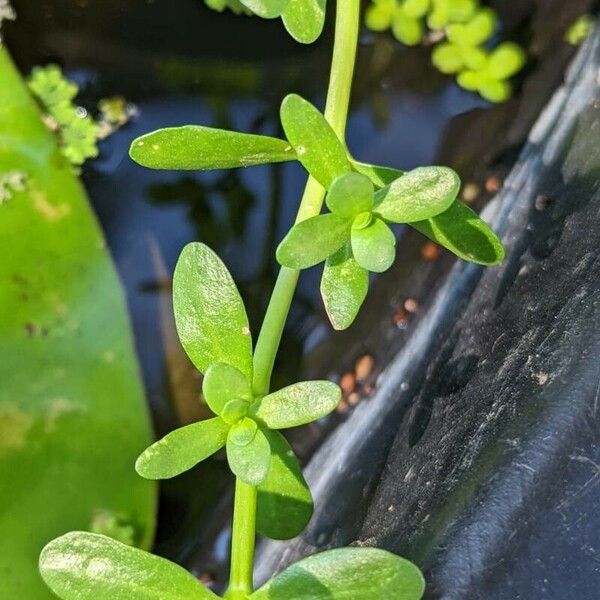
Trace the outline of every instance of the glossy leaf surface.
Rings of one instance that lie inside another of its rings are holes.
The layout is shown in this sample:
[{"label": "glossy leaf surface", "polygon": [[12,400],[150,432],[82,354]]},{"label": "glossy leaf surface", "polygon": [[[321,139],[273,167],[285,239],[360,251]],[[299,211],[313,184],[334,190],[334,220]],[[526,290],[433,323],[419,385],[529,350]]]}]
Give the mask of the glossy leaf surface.
[{"label": "glossy leaf surface", "polygon": [[355,171],[368,177],[376,187],[381,188],[387,186],[400,177],[404,175],[404,171],[388,167],[359,162],[352,159],[351,161],[352,167]]},{"label": "glossy leaf surface", "polygon": [[100,535],[82,532],[71,532],[49,543],[44,549],[40,558],[40,571],[44,580],[57,596],[63,600],[183,600],[214,600],[219,597],[204,587],[189,573],[179,566],[167,560]]},{"label": "glossy leaf surface", "polygon": [[344,218],[350,218],[362,212],[369,211],[372,209],[374,201],[374,188],[373,184],[368,177],[357,173],[348,173],[334,180],[327,194],[326,201],[328,208],[335,214]]},{"label": "glossy leaf surface", "polygon": [[225,445],[229,426],[219,417],[212,419],[192,424],[175,430],[167,435],[144,451],[138,459],[135,466],[138,473],[143,477],[149,479],[168,479],[176,476],[190,469],[216,452]]},{"label": "glossy leaf surface", "polygon": [[297,95],[287,95],[281,106],[281,119],[284,130],[288,139],[295,151],[298,159],[312,176],[324,187],[328,189],[336,178],[351,170],[345,147],[341,142],[323,115],[309,102]]},{"label": "glossy leaf surface", "polygon": [[294,225],[277,249],[277,259],[280,264],[287,267],[297,269],[305,269],[313,266],[323,261],[342,247],[349,237],[351,222],[332,213],[328,213],[307,219]]},{"label": "glossy leaf surface", "polygon": [[325,21],[326,9],[326,0],[290,0],[282,15],[283,21],[286,28],[292,37],[301,43],[308,44],[312,43],[318,39],[322,33]]},{"label": "glossy leaf surface", "polygon": [[446,248],[464,260],[484,265],[495,265],[503,262],[505,251],[499,239],[486,223],[471,209],[460,201],[456,201],[447,211],[428,220],[409,224],[428,237]]},{"label": "glossy leaf surface", "polygon": [[240,0],[240,2],[258,16],[265,18],[275,18],[281,15],[289,2],[289,0]]},{"label": "glossy leaf surface", "polygon": [[225,363],[214,363],[207,371],[203,380],[202,388],[204,397],[208,405],[215,414],[221,414],[224,407],[230,400],[239,399],[247,401],[251,401],[251,388],[249,380],[237,369]]},{"label": "glossy leaf surface", "polygon": [[236,443],[233,439],[229,438],[226,446],[229,465],[234,475],[240,479],[245,483],[252,486],[257,486],[264,482],[268,474],[271,460],[271,451],[269,443],[265,434],[260,428],[258,428],[252,441],[246,445],[242,446]]},{"label": "glossy leaf surface", "polygon": [[347,244],[335,254],[327,259],[323,273],[320,288],[326,311],[332,325],[337,330],[347,329],[354,321],[368,293],[369,281],[368,271],[360,266],[353,257],[350,244]]},{"label": "glossy leaf surface", "polygon": [[308,381],[294,384],[266,396],[257,403],[254,413],[271,429],[279,429],[295,427],[315,421],[335,410],[341,398],[341,389],[335,384],[328,381]]},{"label": "glossy leaf surface", "polygon": [[254,166],[264,164],[283,162],[296,159],[295,154],[288,142],[271,137],[248,134],[200,126],[191,125],[179,127],[161,129],[140,137],[133,141],[130,150],[130,155],[133,160],[142,166],[154,169],[193,170],[223,169]]},{"label": "glossy leaf surface", "polygon": [[119,515],[130,524],[136,544],[150,546],[154,530],[155,485],[138,477],[133,468],[136,457],[153,439],[122,290],[103,237],[84,190],[47,127],[5,49],[0,46],[0,176],[12,172],[23,174],[24,186],[0,203],[0,471],[0,599],[47,600],[54,597],[41,580],[37,567],[40,550],[47,541],[71,529],[89,529],[99,511]]},{"label": "glossy leaf surface", "polygon": [[238,369],[250,380],[252,376],[252,342],[245,308],[236,286],[227,268],[218,256],[203,243],[191,243],[184,248],[180,256],[175,270],[173,282],[173,295],[175,319],[180,339],[186,352],[196,367],[203,373],[214,363],[226,363]]},{"label": "glossy leaf surface", "polygon": [[369,226],[359,229],[353,228],[351,236],[352,251],[355,259],[358,265],[369,271],[379,273],[386,271],[394,263],[396,248],[395,250],[396,240],[394,234],[386,224],[379,219],[374,219]]},{"label": "glossy leaf surface", "polygon": [[266,430],[266,434],[271,448],[271,462],[266,480],[258,488],[257,515],[257,530],[263,535],[273,539],[290,539],[300,534],[309,522],[313,512],[313,503],[312,496],[293,451],[287,441],[279,432]]},{"label": "glossy leaf surface", "polygon": [[407,173],[376,193],[376,206],[375,211],[385,220],[396,223],[404,223],[418,221],[437,215],[449,208],[456,198],[460,189],[460,180],[454,171],[446,167],[420,167]]},{"label": "glossy leaf surface", "polygon": [[295,563],[273,578],[257,591],[250,595],[250,600],[421,600],[424,590],[424,580],[418,568],[408,561],[388,552],[373,548],[341,548],[320,553]]}]

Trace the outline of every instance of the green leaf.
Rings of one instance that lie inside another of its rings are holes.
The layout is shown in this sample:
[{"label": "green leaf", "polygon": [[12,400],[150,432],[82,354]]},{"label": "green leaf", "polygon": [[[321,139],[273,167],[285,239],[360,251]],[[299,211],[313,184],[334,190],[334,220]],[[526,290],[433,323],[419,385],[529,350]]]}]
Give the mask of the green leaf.
[{"label": "green leaf", "polygon": [[379,219],[373,219],[368,226],[361,228],[352,228],[351,241],[353,254],[356,261],[360,266],[369,271],[380,273],[385,271],[390,268],[395,259],[395,251],[396,240],[394,234],[386,224]]},{"label": "green leaf", "polygon": [[294,225],[277,249],[277,259],[280,264],[287,267],[297,269],[305,269],[313,266],[321,262],[341,248],[348,239],[350,230],[351,222],[332,213],[328,213],[307,219]]},{"label": "green leaf", "polygon": [[2,532],[0,547],[0,597],[9,600],[49,600],[54,597],[38,575],[38,554],[47,541],[69,530],[90,528],[97,511],[110,511],[131,524],[136,544],[150,546],[155,523],[156,485],[137,476],[132,467],[137,456],[152,440],[151,426],[122,290],[109,250],[82,185],[60,152],[55,137],[43,123],[41,114],[4,47],[0,46],[0,179],[9,188],[0,189],[0,336],[0,508]]},{"label": "green leaf", "polygon": [[492,9],[486,8],[482,8],[476,12],[474,16],[466,23],[454,24],[448,26],[446,32],[449,41],[458,45],[465,46],[477,46],[486,42],[493,34],[496,28],[497,22],[497,15]]},{"label": "green leaf", "polygon": [[374,187],[369,178],[364,175],[357,173],[347,173],[334,180],[329,190],[326,200],[327,205],[331,212],[343,218],[349,219],[357,215],[362,212],[371,210],[374,202]]},{"label": "green leaf", "polygon": [[63,600],[183,600],[213,600],[219,597],[200,584],[196,578],[179,566],[167,560],[100,535],[82,532],[72,532],[52,541],[43,549],[40,559],[40,571],[43,579],[53,592]]},{"label": "green leaf", "polygon": [[328,189],[336,178],[351,170],[350,164],[347,157],[346,149],[322,114],[309,102],[297,95],[291,94],[284,99],[281,108],[281,121],[287,137],[295,151],[298,159],[312,176],[324,187]]},{"label": "green leaf", "polygon": [[324,27],[326,11],[326,0],[290,0],[282,16],[284,24],[290,35],[300,43],[309,44],[317,40],[320,36]]},{"label": "green leaf", "polygon": [[251,418],[246,417],[234,425],[233,425],[229,433],[229,437],[233,443],[239,446],[247,446],[255,437],[258,427],[257,423]]},{"label": "green leaf", "polygon": [[230,467],[235,476],[247,484],[253,486],[257,486],[264,482],[268,474],[271,461],[271,452],[269,443],[265,434],[262,429],[258,428],[254,437],[251,442],[244,446],[238,445],[230,435],[227,441],[227,456]]},{"label": "green leaf", "polygon": [[147,479],[168,479],[176,476],[190,469],[200,462],[211,456],[225,445],[230,426],[218,417],[212,419],[195,423],[175,430],[164,437],[145,450],[138,458],[135,467],[138,474]]},{"label": "green leaf", "polygon": [[352,168],[356,171],[368,177],[377,188],[382,188],[390,184],[404,174],[404,172],[400,170],[388,167],[364,163],[351,159]]},{"label": "green leaf", "polygon": [[415,19],[405,12],[401,6],[396,12],[392,24],[392,32],[395,38],[402,43],[408,46],[416,46],[422,41],[425,33],[423,22],[419,19]]},{"label": "green leaf", "polygon": [[183,347],[196,367],[203,373],[214,363],[223,362],[235,367],[245,375],[249,381],[252,377],[252,342],[245,308],[236,286],[226,266],[212,250],[202,243],[190,243],[183,249],[176,267],[173,280],[173,296],[176,325]]},{"label": "green leaf", "polygon": [[414,228],[428,237],[446,248],[463,260],[484,265],[497,265],[504,260],[505,252],[500,240],[490,228],[478,215],[462,202],[456,201],[447,211],[428,220],[409,224]]},{"label": "green leaf", "polygon": [[268,474],[264,482],[258,488],[257,517],[257,529],[259,533],[272,539],[290,539],[300,534],[309,522],[313,512],[313,500],[309,489],[293,451],[286,440],[279,432],[266,430],[266,434],[271,448],[271,462]]},{"label": "green leaf", "polygon": [[490,78],[483,78],[478,86],[478,90],[481,96],[490,102],[497,103],[501,103],[507,101],[510,97],[512,93],[512,88],[509,82]]},{"label": "green leaf", "polygon": [[208,405],[214,413],[220,415],[224,407],[230,400],[239,399],[249,402],[252,398],[251,384],[244,374],[237,369],[225,363],[215,363],[209,367],[205,375],[202,386],[203,391],[203,395]]},{"label": "green leaf", "polygon": [[328,381],[308,381],[306,382],[296,383],[264,397],[253,406],[253,411],[257,418],[261,419],[270,429],[281,429],[294,427],[310,423],[323,417],[334,411],[341,399],[341,391],[338,385]]},{"label": "green leaf", "polygon": [[289,0],[240,0],[242,4],[252,11],[252,12],[261,17],[267,19],[280,17],[285,10]]},{"label": "green leaf", "polygon": [[506,42],[499,45],[489,56],[485,69],[485,73],[491,77],[497,79],[508,79],[522,69],[526,62],[526,55],[524,51],[518,44],[511,42]]},{"label": "green leaf", "polygon": [[327,551],[311,556],[292,565],[269,581],[257,591],[250,595],[249,600],[421,600],[425,588],[424,580],[418,568],[408,561],[383,550],[372,548],[356,548],[350,547]]},{"label": "green leaf", "polygon": [[342,330],[348,328],[354,321],[368,293],[369,279],[368,271],[359,265],[352,255],[351,244],[346,244],[343,248],[327,259],[321,281],[321,293],[327,314],[335,330]]},{"label": "green leaf", "polygon": [[238,168],[294,160],[296,156],[291,146],[286,141],[270,137],[190,125],[188,126],[160,129],[140,137],[133,141],[130,150],[130,157],[140,165],[154,169],[199,170]]},{"label": "green leaf", "polygon": [[375,210],[378,215],[389,222],[400,223],[419,221],[436,215],[446,210],[455,200],[460,189],[460,180],[457,174],[450,168],[433,166],[417,168],[407,173],[385,188],[378,191],[375,196],[376,200]]},{"label": "green leaf", "polygon": [[439,71],[445,74],[455,74],[459,72],[464,68],[465,64],[463,52],[461,47],[452,43],[442,43],[435,46],[432,52],[432,63]]}]

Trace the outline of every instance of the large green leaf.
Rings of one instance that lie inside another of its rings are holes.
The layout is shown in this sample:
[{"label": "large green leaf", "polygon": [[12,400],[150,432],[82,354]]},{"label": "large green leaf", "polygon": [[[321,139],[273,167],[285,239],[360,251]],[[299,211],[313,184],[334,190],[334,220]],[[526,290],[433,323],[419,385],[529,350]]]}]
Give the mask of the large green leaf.
[{"label": "large green leaf", "polygon": [[185,350],[196,367],[203,373],[214,363],[226,363],[241,371],[249,381],[252,376],[252,343],[246,311],[238,290],[228,270],[221,260],[212,250],[202,243],[191,243],[184,248],[178,260],[173,279],[173,294],[175,319],[180,339]]},{"label": "large green leaf", "polygon": [[143,546],[151,544],[155,506],[155,485],[138,477],[133,468],[136,456],[151,442],[151,431],[122,292],[100,229],[80,183],[65,160],[5,50],[0,47],[0,174],[19,171],[25,178],[25,192],[16,192],[0,206],[0,447],[0,599],[47,600],[52,597],[37,573],[38,554],[45,543],[71,529],[87,529],[102,510],[130,523],[136,541]]},{"label": "large green leaf", "polygon": [[424,591],[424,581],[419,569],[407,560],[385,551],[373,548],[354,548],[350,547],[327,551],[311,556],[292,565],[269,581],[257,591],[250,595],[250,600],[420,600]]},{"label": "large green leaf", "polygon": [[305,269],[313,266],[323,261],[342,247],[348,239],[351,225],[351,221],[338,216],[332,213],[329,213],[310,218],[295,224],[280,244],[277,250],[276,256],[279,263],[284,266],[296,269]]},{"label": "large green leaf", "polygon": [[327,259],[323,273],[320,288],[326,311],[334,329],[341,330],[348,328],[354,321],[368,293],[369,279],[368,271],[357,263],[352,254],[351,245],[347,244],[335,254]]},{"label": "large green leaf", "polygon": [[322,114],[309,102],[297,95],[291,94],[284,99],[281,108],[281,121],[287,137],[296,152],[298,159],[312,176],[327,190],[336,178],[351,170],[346,149]]},{"label": "large green leaf", "polygon": [[341,389],[335,384],[328,381],[307,381],[288,386],[261,399],[254,408],[254,414],[260,419],[271,429],[281,429],[294,427],[310,423],[327,415],[335,409],[341,400]]},{"label": "large green leaf", "polygon": [[194,170],[222,169],[253,166],[263,164],[285,162],[296,158],[294,150],[287,141],[270,137],[190,125],[179,127],[161,129],[140,137],[133,141],[130,150],[130,157],[142,166],[154,169]]},{"label": "large green leaf", "polygon": [[412,223],[410,225],[434,241],[445,247],[463,260],[484,265],[496,265],[502,262],[505,256],[505,250],[497,236],[483,220],[471,209],[460,201],[456,201],[448,210],[428,220]]},{"label": "large green leaf", "polygon": [[199,422],[174,430],[148,448],[139,456],[135,466],[138,473],[143,477],[149,479],[168,479],[176,476],[190,469],[216,452],[225,445],[230,426],[219,417]]},{"label": "large green leaf", "polygon": [[449,167],[419,167],[407,173],[376,193],[376,204],[375,211],[385,220],[396,223],[405,223],[423,220],[439,214],[449,208],[456,198],[460,189],[460,180],[457,174]]},{"label": "large green leaf", "polygon": [[290,0],[282,16],[284,24],[289,33],[299,42],[309,44],[317,40],[322,33],[325,21],[326,9],[326,0]]},{"label": "large green leaf", "polygon": [[265,480],[258,488],[257,515],[257,529],[259,533],[273,539],[290,539],[300,534],[309,522],[313,512],[313,503],[312,496],[293,451],[284,437],[278,431],[265,431],[271,450],[271,461],[269,471]]},{"label": "large green leaf", "polygon": [[196,578],[179,566],[165,559],[123,544],[104,536],[81,532],[71,532],[53,541],[44,548],[40,558],[40,571],[45,582],[62,600],[214,600],[219,597],[200,584]]}]

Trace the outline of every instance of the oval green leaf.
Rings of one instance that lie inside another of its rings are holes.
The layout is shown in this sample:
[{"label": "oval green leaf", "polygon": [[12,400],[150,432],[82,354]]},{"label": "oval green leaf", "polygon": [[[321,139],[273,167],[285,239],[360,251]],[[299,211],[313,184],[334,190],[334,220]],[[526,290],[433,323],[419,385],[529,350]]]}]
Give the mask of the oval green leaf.
[{"label": "oval green leaf", "polygon": [[176,476],[190,469],[216,452],[225,445],[230,426],[219,417],[189,425],[175,430],[164,437],[145,450],[137,459],[135,467],[138,474],[147,479],[168,479]]},{"label": "oval green leaf", "polygon": [[295,427],[315,421],[331,413],[337,406],[341,398],[341,390],[337,384],[327,381],[308,381],[291,385],[264,397],[253,408],[253,413],[271,429],[281,429]]},{"label": "oval green leaf", "polygon": [[251,442],[243,446],[237,444],[231,436],[229,436],[226,444],[228,462],[231,470],[235,476],[245,483],[252,486],[257,486],[264,482],[269,471],[271,460],[271,451],[269,443],[265,434],[260,427],[258,428]]},{"label": "oval green leaf", "polygon": [[351,159],[351,163],[353,170],[368,177],[377,188],[382,188],[390,184],[397,179],[405,174],[405,172],[394,168],[360,162],[353,159]]},{"label": "oval green leaf", "polygon": [[287,30],[294,39],[300,43],[309,44],[317,40],[320,36],[324,27],[326,12],[326,0],[290,0],[282,16],[283,22]]},{"label": "oval green leaf", "polygon": [[12,172],[24,176],[24,190],[14,189],[0,206],[0,516],[2,535],[0,546],[0,598],[8,600],[49,600],[54,597],[38,575],[38,558],[44,543],[68,530],[99,526],[99,515],[113,514],[131,532],[136,543],[146,547],[152,543],[156,505],[156,485],[137,476],[132,467],[137,455],[152,442],[152,431],[123,292],[104,237],[84,189],[68,162],[60,154],[57,138],[45,125],[40,111],[4,47],[0,45],[0,178]]},{"label": "oval green leaf", "polygon": [[255,437],[258,427],[257,422],[250,418],[246,417],[230,428],[229,439],[235,444],[239,446],[247,446]]},{"label": "oval green leaf", "polygon": [[63,600],[182,600],[215,600],[219,597],[200,584],[196,578],[179,566],[167,560],[100,535],[82,532],[72,532],[50,542],[43,550],[40,557],[40,571],[43,579],[53,592]]},{"label": "oval green leaf", "polygon": [[290,0],[240,0],[240,2],[255,14],[263,18],[269,19],[281,16]]},{"label": "oval green leaf", "polygon": [[369,281],[368,271],[359,265],[354,258],[351,249],[351,244],[346,244],[343,248],[327,259],[323,273],[320,289],[326,311],[332,326],[337,330],[343,330],[349,327],[354,321],[368,293]]},{"label": "oval green leaf", "polygon": [[242,133],[200,126],[188,126],[160,129],[135,139],[130,148],[130,157],[140,165],[153,169],[193,170],[226,169],[289,161],[296,158],[294,150],[288,142],[276,138]]},{"label": "oval green leaf", "polygon": [[456,201],[447,211],[428,220],[409,224],[415,229],[446,248],[463,260],[487,266],[496,265],[502,262],[505,256],[505,250],[497,236],[483,220],[471,209],[460,201]]},{"label": "oval green leaf", "polygon": [[358,265],[372,272],[381,273],[389,269],[395,260],[396,248],[396,240],[392,231],[384,222],[379,219],[374,219],[369,226],[360,229],[352,228],[351,241],[353,255]]},{"label": "oval green leaf", "polygon": [[207,369],[202,385],[203,395],[208,405],[215,414],[221,415],[224,407],[229,401],[236,399],[244,400],[249,402],[252,398],[251,386],[249,381],[243,373],[237,369],[225,363],[215,363]]},{"label": "oval green leaf", "polygon": [[336,178],[351,170],[346,149],[322,114],[309,102],[297,95],[291,94],[284,99],[281,108],[281,121],[287,137],[295,151],[298,159],[310,174],[327,190]]},{"label": "oval green leaf", "polygon": [[212,250],[202,243],[191,243],[184,248],[177,263],[173,280],[173,299],[176,325],[181,342],[186,352],[195,366],[203,373],[214,363],[226,363],[238,369],[250,380],[252,376],[252,341],[246,311],[238,290],[228,270],[221,260]]},{"label": "oval green leaf", "polygon": [[258,488],[257,513],[257,529],[259,533],[272,539],[290,539],[300,534],[306,527],[313,513],[313,503],[312,496],[293,451],[287,441],[278,431],[265,431],[271,448],[271,461],[268,474],[264,482]]},{"label": "oval green leaf", "polygon": [[370,179],[364,175],[357,173],[348,173],[334,180],[327,195],[326,203],[331,212],[343,218],[349,219],[361,213],[372,209],[374,201],[374,186]]},{"label": "oval green leaf", "polygon": [[276,256],[279,263],[284,266],[295,269],[305,269],[313,266],[323,261],[342,247],[349,238],[351,221],[330,213],[326,213],[300,222],[293,226],[287,235],[280,244],[277,250]]},{"label": "oval green leaf", "polygon": [[417,168],[407,173],[376,193],[376,206],[375,210],[384,220],[396,223],[405,223],[423,220],[439,214],[449,208],[456,198],[460,189],[460,180],[458,176],[451,168],[433,166]]},{"label": "oval green leaf", "polygon": [[418,600],[422,598],[425,586],[423,577],[419,569],[409,561],[383,550],[372,548],[356,548],[350,547],[327,551],[311,556],[292,565],[269,581],[257,591],[250,595],[250,600],[390,600]]}]

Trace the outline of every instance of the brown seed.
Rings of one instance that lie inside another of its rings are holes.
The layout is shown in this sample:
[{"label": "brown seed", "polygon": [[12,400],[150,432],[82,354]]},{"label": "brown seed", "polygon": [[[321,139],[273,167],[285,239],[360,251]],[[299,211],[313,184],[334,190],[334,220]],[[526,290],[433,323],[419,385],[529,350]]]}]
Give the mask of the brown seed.
[{"label": "brown seed", "polygon": [[461,197],[465,202],[470,203],[474,202],[478,197],[481,190],[479,185],[471,182],[472,183],[466,183],[463,188],[461,192]]},{"label": "brown seed", "polygon": [[491,194],[497,193],[502,187],[503,183],[501,179],[496,175],[494,175],[489,177],[486,181],[485,187],[487,192]]},{"label": "brown seed", "polygon": [[345,400],[341,400],[339,404],[338,404],[335,411],[341,414],[346,413],[348,409],[348,405]]},{"label": "brown seed", "polygon": [[407,328],[409,313],[403,308],[396,311],[393,316],[393,321],[396,327],[400,329],[404,329]]},{"label": "brown seed", "polygon": [[356,406],[360,401],[360,396],[357,392],[352,392],[348,398],[348,404],[351,406]]},{"label": "brown seed", "polygon": [[428,242],[421,248],[421,256],[425,261],[429,262],[433,262],[437,260],[440,254],[440,247],[436,243],[432,242]]},{"label": "brown seed", "polygon": [[375,365],[375,361],[373,357],[369,355],[365,355],[356,362],[355,367],[355,372],[357,381],[362,382],[366,380],[371,374],[373,370]]},{"label": "brown seed", "polygon": [[404,307],[406,311],[410,313],[414,313],[418,311],[419,307],[419,306],[418,302],[414,299],[412,298],[408,298],[404,303]]},{"label": "brown seed", "polygon": [[354,374],[350,372],[346,372],[341,378],[339,384],[344,396],[346,396],[355,390],[356,386],[356,379]]}]

